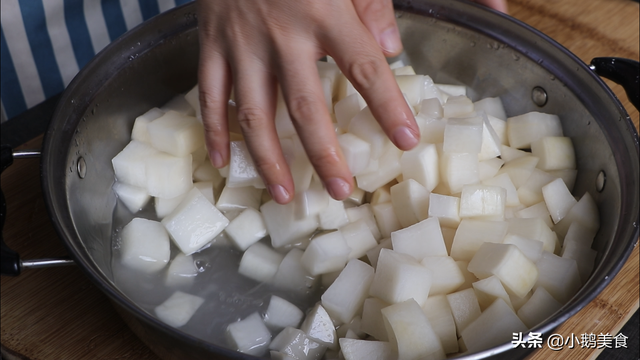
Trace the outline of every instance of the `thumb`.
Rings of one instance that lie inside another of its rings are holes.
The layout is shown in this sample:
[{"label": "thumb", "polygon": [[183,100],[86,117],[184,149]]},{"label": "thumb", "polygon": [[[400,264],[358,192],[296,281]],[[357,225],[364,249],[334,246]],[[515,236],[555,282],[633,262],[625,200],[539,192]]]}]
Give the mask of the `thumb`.
[{"label": "thumb", "polygon": [[373,36],[387,57],[396,56],[402,51],[402,45],[394,13],[393,4],[391,0],[352,0],[355,9],[361,21]]}]

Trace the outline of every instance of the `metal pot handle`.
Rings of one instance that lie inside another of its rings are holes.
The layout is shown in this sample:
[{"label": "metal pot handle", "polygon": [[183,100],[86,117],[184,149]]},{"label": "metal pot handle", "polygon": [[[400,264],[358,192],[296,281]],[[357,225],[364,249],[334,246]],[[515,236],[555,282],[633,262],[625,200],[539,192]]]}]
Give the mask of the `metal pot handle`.
[{"label": "metal pot handle", "polygon": [[[19,254],[8,247],[5,243],[2,231],[4,227],[6,216],[6,203],[3,191],[0,189],[1,200],[0,209],[0,237],[1,241],[0,266],[0,275],[18,276],[23,268],[36,268],[65,265],[73,264],[73,260],[68,257],[64,257],[44,259],[29,260],[25,261],[21,260]],[[12,164],[14,158],[31,158],[40,156],[40,151],[35,150],[18,151],[14,152],[10,146],[1,145],[1,160],[2,172]]]},{"label": "metal pot handle", "polygon": [[600,76],[613,81],[622,86],[625,90],[630,101],[636,108],[640,110],[640,62],[624,58],[606,57],[593,58],[589,67]]}]

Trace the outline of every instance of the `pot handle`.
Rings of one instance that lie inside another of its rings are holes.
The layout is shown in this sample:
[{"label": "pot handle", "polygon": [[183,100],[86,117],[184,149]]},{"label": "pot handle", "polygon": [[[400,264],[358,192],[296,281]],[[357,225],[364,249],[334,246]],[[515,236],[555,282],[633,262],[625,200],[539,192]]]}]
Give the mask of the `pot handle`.
[{"label": "pot handle", "polygon": [[592,58],[590,68],[600,76],[613,81],[622,86],[625,90],[630,101],[636,108],[640,110],[640,62],[624,58],[606,57]]},{"label": "pot handle", "polygon": [[[0,208],[0,229],[1,249],[0,256],[0,275],[18,276],[23,268],[35,268],[64,265],[73,264],[73,261],[67,257],[22,261],[18,253],[9,248],[4,241],[3,230],[6,217],[6,203],[4,193],[0,188],[1,201]],[[14,158],[25,158],[36,157],[40,155],[40,151],[23,151],[14,153],[11,147],[3,144],[1,147],[1,173],[12,164]]]}]

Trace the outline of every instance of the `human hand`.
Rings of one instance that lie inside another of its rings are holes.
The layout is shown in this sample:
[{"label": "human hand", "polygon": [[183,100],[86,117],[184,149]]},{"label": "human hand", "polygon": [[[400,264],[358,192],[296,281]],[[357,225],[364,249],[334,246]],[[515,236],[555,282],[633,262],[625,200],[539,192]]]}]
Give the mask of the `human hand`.
[{"label": "human hand", "polygon": [[245,0],[213,1],[198,1],[200,43],[199,90],[203,121],[211,161],[215,167],[223,167],[229,161],[229,139],[227,119],[227,104],[232,86],[238,111],[238,120],[253,160],[268,190],[277,203],[287,203],[294,197],[293,181],[276,133],[274,121],[277,87],[279,82],[293,123],[310,160],[331,196],[340,200],[348,197],[354,187],[353,178],[343,158],[325,102],[315,62],[325,55],[331,55],[347,78],[361,94],[385,132],[398,148],[408,151],[419,142],[419,132],[412,113],[405,101],[384,57],[396,55],[402,50],[391,0],[273,0],[267,1]]}]

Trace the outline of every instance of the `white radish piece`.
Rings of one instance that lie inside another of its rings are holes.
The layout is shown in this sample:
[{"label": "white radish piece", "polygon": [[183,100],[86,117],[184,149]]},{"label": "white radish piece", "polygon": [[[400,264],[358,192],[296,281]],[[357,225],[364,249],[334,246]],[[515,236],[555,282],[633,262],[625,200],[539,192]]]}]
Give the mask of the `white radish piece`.
[{"label": "white radish piece", "polygon": [[502,299],[498,299],[490,306],[474,321],[462,330],[461,335],[469,352],[475,352],[493,347],[500,344],[508,342],[512,339],[514,333],[523,332],[527,332],[527,326],[522,322],[511,308]]},{"label": "white radish piece", "polygon": [[441,230],[439,222],[437,218],[429,218],[416,224],[400,230],[390,233],[394,251],[408,255],[419,261],[428,256],[448,256]]},{"label": "white radish piece", "polygon": [[260,212],[250,207],[241,212],[238,216],[233,219],[225,229],[225,231],[233,243],[239,250],[243,251],[252,245],[268,235],[267,229]]},{"label": "white radish piece", "polygon": [[394,304],[405,301],[409,299],[413,299],[420,305],[424,304],[428,296],[431,284],[431,271],[423,266],[411,256],[403,254],[387,249],[381,249],[374,278],[368,295],[376,297],[386,302]]},{"label": "white radish piece", "polygon": [[332,319],[322,305],[318,302],[310,311],[307,315],[300,328],[309,338],[331,349],[337,349],[338,345],[338,340],[335,328]]},{"label": "white radish piece", "polygon": [[156,221],[139,218],[135,218],[122,229],[120,251],[122,264],[128,268],[147,273],[154,273],[165,267],[169,261],[170,257],[170,242],[168,234],[162,224]]},{"label": "white radish piece", "polygon": [[172,110],[168,110],[165,114],[146,125],[150,141],[154,148],[177,157],[183,157],[204,146],[203,125],[194,117],[184,115]]},{"label": "white radish piece", "polygon": [[274,278],[282,261],[284,256],[263,243],[255,243],[248,248],[244,253],[239,264],[238,273],[259,282],[271,282]]},{"label": "white radish piece", "polygon": [[148,202],[150,200],[150,196],[147,192],[146,188],[143,188],[116,181],[113,186],[113,189],[117,195],[119,200],[133,213],[135,213],[142,209]]},{"label": "white radish piece", "polygon": [[368,293],[370,285],[373,280],[374,274],[374,269],[369,265],[357,259],[354,259],[349,261],[338,277],[333,283],[324,293],[321,298],[322,305],[330,315],[334,321],[345,324],[352,320],[357,313],[361,308]]},{"label": "white radish piece", "polygon": [[351,251],[340,231],[333,232],[324,234],[314,237],[309,244],[301,258],[304,267],[314,276],[340,270],[344,268],[346,264]]},{"label": "white radish piece", "polygon": [[293,327],[295,328],[299,326],[304,316],[304,314],[298,307],[286,300],[273,294],[270,299],[269,304],[264,316],[264,323],[270,328],[276,331],[280,331],[286,327]]},{"label": "white radish piece", "polygon": [[363,359],[374,360],[385,360],[395,358],[397,352],[393,349],[392,345],[387,342],[362,340],[358,339],[341,338],[339,342],[341,350],[345,360],[359,360]]},{"label": "white radish piece", "polygon": [[154,310],[155,315],[162,321],[173,327],[177,328],[185,325],[195,313],[200,306],[204,303],[204,299],[200,297],[179,291],[176,291],[166,300],[161,304],[157,306]]},{"label": "white radish piece", "polygon": [[198,273],[198,270],[192,256],[190,254],[189,256],[179,253],[171,261],[165,277],[165,285],[169,287],[179,287],[192,285]]},{"label": "white radish piece", "polygon": [[260,356],[266,352],[271,341],[271,334],[257,311],[244,319],[228,325],[226,333],[227,341],[230,346],[240,352],[251,355]]}]

